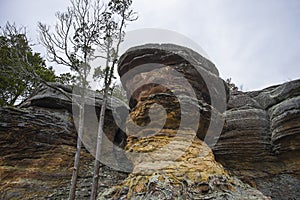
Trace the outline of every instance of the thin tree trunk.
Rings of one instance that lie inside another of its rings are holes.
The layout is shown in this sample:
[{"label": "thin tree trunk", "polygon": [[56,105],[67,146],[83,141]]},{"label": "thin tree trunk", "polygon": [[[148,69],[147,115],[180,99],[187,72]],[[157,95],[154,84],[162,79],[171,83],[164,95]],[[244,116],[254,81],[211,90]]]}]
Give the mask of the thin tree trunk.
[{"label": "thin tree trunk", "polygon": [[108,88],[105,88],[103,99],[103,103],[101,107],[99,123],[98,129],[97,144],[95,160],[93,181],[92,185],[91,200],[95,200],[97,196],[98,183],[99,179],[100,165],[100,160],[102,144],[102,140],[104,132],[103,130],[104,124],[105,113],[107,104],[107,98]]},{"label": "thin tree trunk", "polygon": [[112,65],[109,69],[109,61],[111,50],[112,41],[109,41],[108,44],[106,51],[107,55],[106,60],[106,67],[107,69],[104,80],[105,86],[103,98],[103,103],[101,107],[100,116],[99,122],[97,139],[96,156],[95,160],[94,173],[92,187],[91,196],[90,200],[95,200],[97,196],[98,183],[99,179],[100,165],[100,160],[102,144],[102,140],[104,132],[103,130],[104,126],[105,111],[106,111],[108,95],[109,87],[110,87],[113,76],[115,64],[116,64],[117,60],[116,56],[118,55],[119,49],[120,44],[122,40],[122,33],[123,27],[125,23],[125,18],[124,14],[125,10],[123,10],[122,17],[121,25],[119,29],[118,38],[118,42],[116,48],[116,54],[113,59]]},{"label": "thin tree trunk", "polygon": [[104,82],[104,87],[103,102],[101,106],[98,128],[97,136],[97,140],[96,151],[93,178],[92,189],[90,198],[91,200],[95,200],[97,196],[98,183],[99,179],[100,164],[100,160],[102,144],[102,139],[104,131],[103,132],[105,114],[107,102],[107,98],[109,86],[110,82],[108,82],[109,74],[109,63],[110,47],[110,43],[107,44],[106,57],[106,66]]},{"label": "thin tree trunk", "polygon": [[83,105],[79,105],[80,110],[79,119],[79,124],[77,142],[77,147],[74,160],[74,164],[72,176],[70,189],[69,196],[68,200],[74,200],[76,191],[77,179],[79,171],[80,152],[81,152],[82,143],[81,139],[83,135],[84,117],[84,104],[85,102],[83,100]]},{"label": "thin tree trunk", "polygon": [[[86,68],[84,68],[84,72],[82,80],[82,84],[81,99],[80,103],[78,105],[80,110],[79,111],[79,123],[78,132],[77,143],[77,147],[74,160],[74,165],[73,172],[72,176],[70,189],[69,196],[69,200],[73,200],[75,199],[77,180],[79,171],[80,155],[82,145],[82,141],[81,140],[83,136],[84,128],[84,124],[85,106],[85,102],[86,86],[86,82],[87,73]],[[85,53],[84,61],[85,59],[85,63],[87,63],[87,56]]]}]

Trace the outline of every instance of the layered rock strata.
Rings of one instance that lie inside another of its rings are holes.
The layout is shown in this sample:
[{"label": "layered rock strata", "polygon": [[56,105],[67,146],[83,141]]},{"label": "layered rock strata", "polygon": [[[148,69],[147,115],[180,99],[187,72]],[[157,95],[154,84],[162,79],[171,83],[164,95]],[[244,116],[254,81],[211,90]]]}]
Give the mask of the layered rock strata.
[{"label": "layered rock strata", "polygon": [[[50,87],[46,86],[42,86],[33,96],[23,103],[22,108],[0,107],[0,199],[67,199],[68,197],[70,180],[72,175],[74,156],[76,149],[77,132],[74,123],[78,117],[72,113],[72,101],[67,97],[72,97],[72,88],[61,85],[53,84],[62,90],[66,96]],[[79,173],[76,195],[78,199],[89,199],[93,172],[94,158],[87,148],[82,148]],[[105,165],[101,165],[100,183],[98,191],[103,191],[127,177],[127,173],[115,170]],[[111,103],[106,113],[105,132],[108,138],[114,138],[118,128],[112,115]],[[111,163],[111,167],[115,166],[117,154],[111,148],[106,148],[105,156]],[[97,106],[102,104],[102,99],[100,95],[96,95],[96,105],[85,106],[91,110],[100,109]],[[114,107],[118,107],[123,106],[115,101],[109,102],[115,102]],[[85,128],[87,133],[89,124],[87,123]]]},{"label": "layered rock strata", "polygon": [[[127,144],[125,148],[127,157],[133,162],[133,171],[124,182],[102,193],[99,199],[172,199],[176,198],[185,199],[205,199],[209,198],[218,199],[268,199],[262,193],[228,174],[221,165],[216,161],[210,148],[201,139],[205,138],[212,120],[221,121],[222,117],[221,107],[213,108],[212,96],[216,94],[226,95],[226,91],[216,69],[211,62],[189,49],[173,45],[146,45],[130,49],[121,57],[118,70],[121,76],[122,83],[131,98],[131,112],[126,124]],[[205,83],[203,76],[210,77],[205,80],[214,80],[213,90]],[[218,85],[218,81],[222,85],[221,90]],[[193,85],[196,79],[198,84]],[[208,93],[214,91],[215,94]],[[226,96],[224,98],[226,104]]]},{"label": "layered rock strata", "polygon": [[300,121],[300,80],[295,80],[284,84],[270,87],[260,91],[246,92],[233,92],[228,103],[228,107],[226,113],[226,125],[217,143],[213,148],[216,159],[223,164],[226,168],[246,182],[257,188],[265,194],[275,199],[297,199],[300,195]]},{"label": "layered rock strata", "polygon": [[[257,91],[249,92],[231,92],[225,116],[225,125],[216,145],[211,146],[217,162],[221,163],[227,171],[273,199],[297,199],[300,195],[300,148],[299,109],[300,80],[296,80]],[[72,170],[77,134],[74,122],[77,116],[72,113],[72,100],[48,86],[43,86],[23,104],[23,108],[0,108],[0,199],[67,199]],[[129,139],[127,151],[152,152],[153,148],[160,149],[173,141],[172,145],[179,140],[187,141],[183,134],[179,135],[175,130],[179,128],[177,124],[179,120],[185,120],[178,117],[179,110],[184,113],[176,103],[179,99],[183,105],[194,105],[199,111],[203,118],[197,131],[204,126],[206,131],[211,113],[223,114],[202,99],[183,97],[185,93],[168,90],[164,87],[160,87],[164,92],[156,94],[158,87],[151,91],[149,99],[146,91],[139,97],[137,102],[149,109],[149,114],[143,114],[143,106],[132,106],[132,116],[136,123],[128,122],[128,129],[133,134],[150,136],[163,128],[166,120],[157,120],[169,114],[167,125],[161,137],[155,136],[162,144],[151,142],[147,140],[140,140],[135,148],[136,139]],[[126,180],[127,184],[121,183],[123,179],[127,178],[127,174],[115,170],[127,166],[123,171],[130,171],[130,163],[118,163],[123,155],[117,155],[108,142],[105,164],[111,163],[115,169],[103,165],[101,169],[99,191],[108,193],[108,189],[117,184],[124,193],[131,187],[141,191],[144,186],[137,186],[137,182]],[[77,189],[77,199],[88,199],[91,186],[94,157],[85,149],[92,149],[93,142],[82,151],[79,181]],[[226,179],[212,177],[208,182],[196,183],[183,181],[184,195],[193,190],[193,194],[199,195],[195,188],[201,187],[204,194],[208,187],[214,196],[223,195],[225,189],[232,186],[224,186]],[[117,100],[110,100],[105,123],[105,131],[109,140],[117,140],[121,147],[126,142],[126,138],[116,125],[112,114],[116,108],[123,107]],[[147,182],[146,187],[153,197],[154,190],[163,191],[167,194],[174,187],[168,183],[170,179],[167,173],[153,175],[149,172],[144,172],[142,184]],[[99,111],[102,100],[100,95],[93,95],[87,102],[88,113]],[[183,168],[175,168],[176,164],[183,163],[188,166],[193,166],[184,159],[180,158],[169,168],[169,174],[174,173],[175,169],[179,177],[184,176]],[[156,155],[148,158],[140,167],[135,169],[136,174],[146,167],[150,169],[152,160],[160,157]],[[202,161],[208,165],[213,165],[211,152],[205,147],[202,154],[208,155],[208,161]],[[72,97],[72,88],[55,84],[69,96]],[[149,129],[150,121],[158,121],[155,126],[152,122],[153,131]],[[233,183],[241,186],[241,182],[234,178]],[[217,164],[218,173],[223,173],[223,169]],[[200,174],[191,176],[205,177],[204,170]],[[191,160],[194,154],[183,154]],[[201,140],[193,143],[199,145],[205,145]],[[160,154],[163,158],[167,157],[168,152]],[[199,171],[203,170],[202,165],[195,168]],[[196,179],[177,178],[181,180],[194,180]],[[148,127],[147,131],[140,131],[144,127]],[[139,52],[132,51],[132,57]],[[164,105],[164,109],[160,109],[159,105]],[[180,151],[171,151],[175,155]],[[176,52],[183,52],[178,48]],[[213,184],[224,185],[219,187]],[[148,50],[142,49],[146,54]],[[208,138],[206,132],[205,142]],[[177,113],[172,113],[173,108]],[[232,196],[232,191],[227,193]],[[152,76],[146,76],[149,80]],[[143,126],[132,126],[136,124]]]}]

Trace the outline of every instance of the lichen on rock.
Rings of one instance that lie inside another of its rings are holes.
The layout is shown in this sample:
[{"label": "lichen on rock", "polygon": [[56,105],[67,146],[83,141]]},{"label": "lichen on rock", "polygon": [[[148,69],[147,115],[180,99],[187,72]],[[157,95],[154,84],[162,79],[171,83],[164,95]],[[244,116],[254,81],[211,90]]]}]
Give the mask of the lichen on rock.
[{"label": "lichen on rock", "polygon": [[[99,199],[239,199],[243,198],[252,199],[268,199],[262,193],[231,176],[224,170],[223,166],[216,161],[210,147],[203,141],[208,131],[211,120],[217,121],[222,118],[212,118],[212,116],[223,116],[220,108],[213,107],[208,87],[202,75],[206,75],[218,82],[217,72],[212,63],[194,52],[183,47],[168,45],[145,45],[128,50],[121,58],[119,70],[123,84],[131,97],[131,113],[126,123],[127,143],[125,148],[127,157],[133,162],[133,171],[121,184],[111,188],[100,195]],[[169,77],[170,73],[165,72],[174,70],[179,73]],[[130,69],[135,71],[127,78],[125,73],[130,73]],[[186,86],[182,87],[184,80],[189,81]],[[219,88],[215,86],[214,91],[220,93]],[[143,64],[151,63],[144,70]],[[201,69],[203,73],[197,73],[197,69]],[[192,81],[198,79],[197,85]],[[222,93],[226,95],[225,87]],[[141,58],[140,54],[146,55]],[[189,55],[193,58],[188,60]],[[200,58],[201,61],[194,61]],[[193,85],[189,89],[188,85]]]}]

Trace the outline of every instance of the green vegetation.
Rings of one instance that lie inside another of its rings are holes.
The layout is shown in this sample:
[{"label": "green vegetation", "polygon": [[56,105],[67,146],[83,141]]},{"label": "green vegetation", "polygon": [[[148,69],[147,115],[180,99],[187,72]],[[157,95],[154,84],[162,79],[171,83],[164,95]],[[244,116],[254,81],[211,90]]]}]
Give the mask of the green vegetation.
[{"label": "green vegetation", "polygon": [[26,32],[24,28],[19,29],[14,25],[8,23],[1,29],[0,38],[0,106],[7,105],[13,106],[17,101],[20,101],[29,96],[34,89],[39,85],[41,81],[51,82],[55,81],[55,76],[54,72],[52,68],[47,68],[44,61],[41,57],[39,53],[34,53],[31,48],[28,40],[26,36]]}]

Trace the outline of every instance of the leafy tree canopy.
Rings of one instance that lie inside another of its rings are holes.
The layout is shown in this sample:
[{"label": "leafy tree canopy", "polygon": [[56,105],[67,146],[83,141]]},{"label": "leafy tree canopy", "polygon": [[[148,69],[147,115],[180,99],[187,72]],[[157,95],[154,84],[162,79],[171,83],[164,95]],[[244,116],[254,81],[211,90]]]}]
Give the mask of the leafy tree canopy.
[{"label": "leafy tree canopy", "polygon": [[56,82],[66,85],[70,85],[72,86],[78,84],[78,77],[77,77],[69,72],[61,74],[58,77],[57,75],[55,79],[56,81]]},{"label": "leafy tree canopy", "polygon": [[23,28],[18,29],[15,25],[10,25],[12,24],[8,23],[3,27],[1,28],[0,37],[0,105],[14,105],[18,99],[18,101],[23,99],[29,96],[32,91],[40,84],[41,80],[49,82],[55,81],[55,76],[54,72],[52,68],[47,68],[44,61],[41,57],[39,53],[34,53],[31,48],[28,40],[26,34],[26,30]]}]

